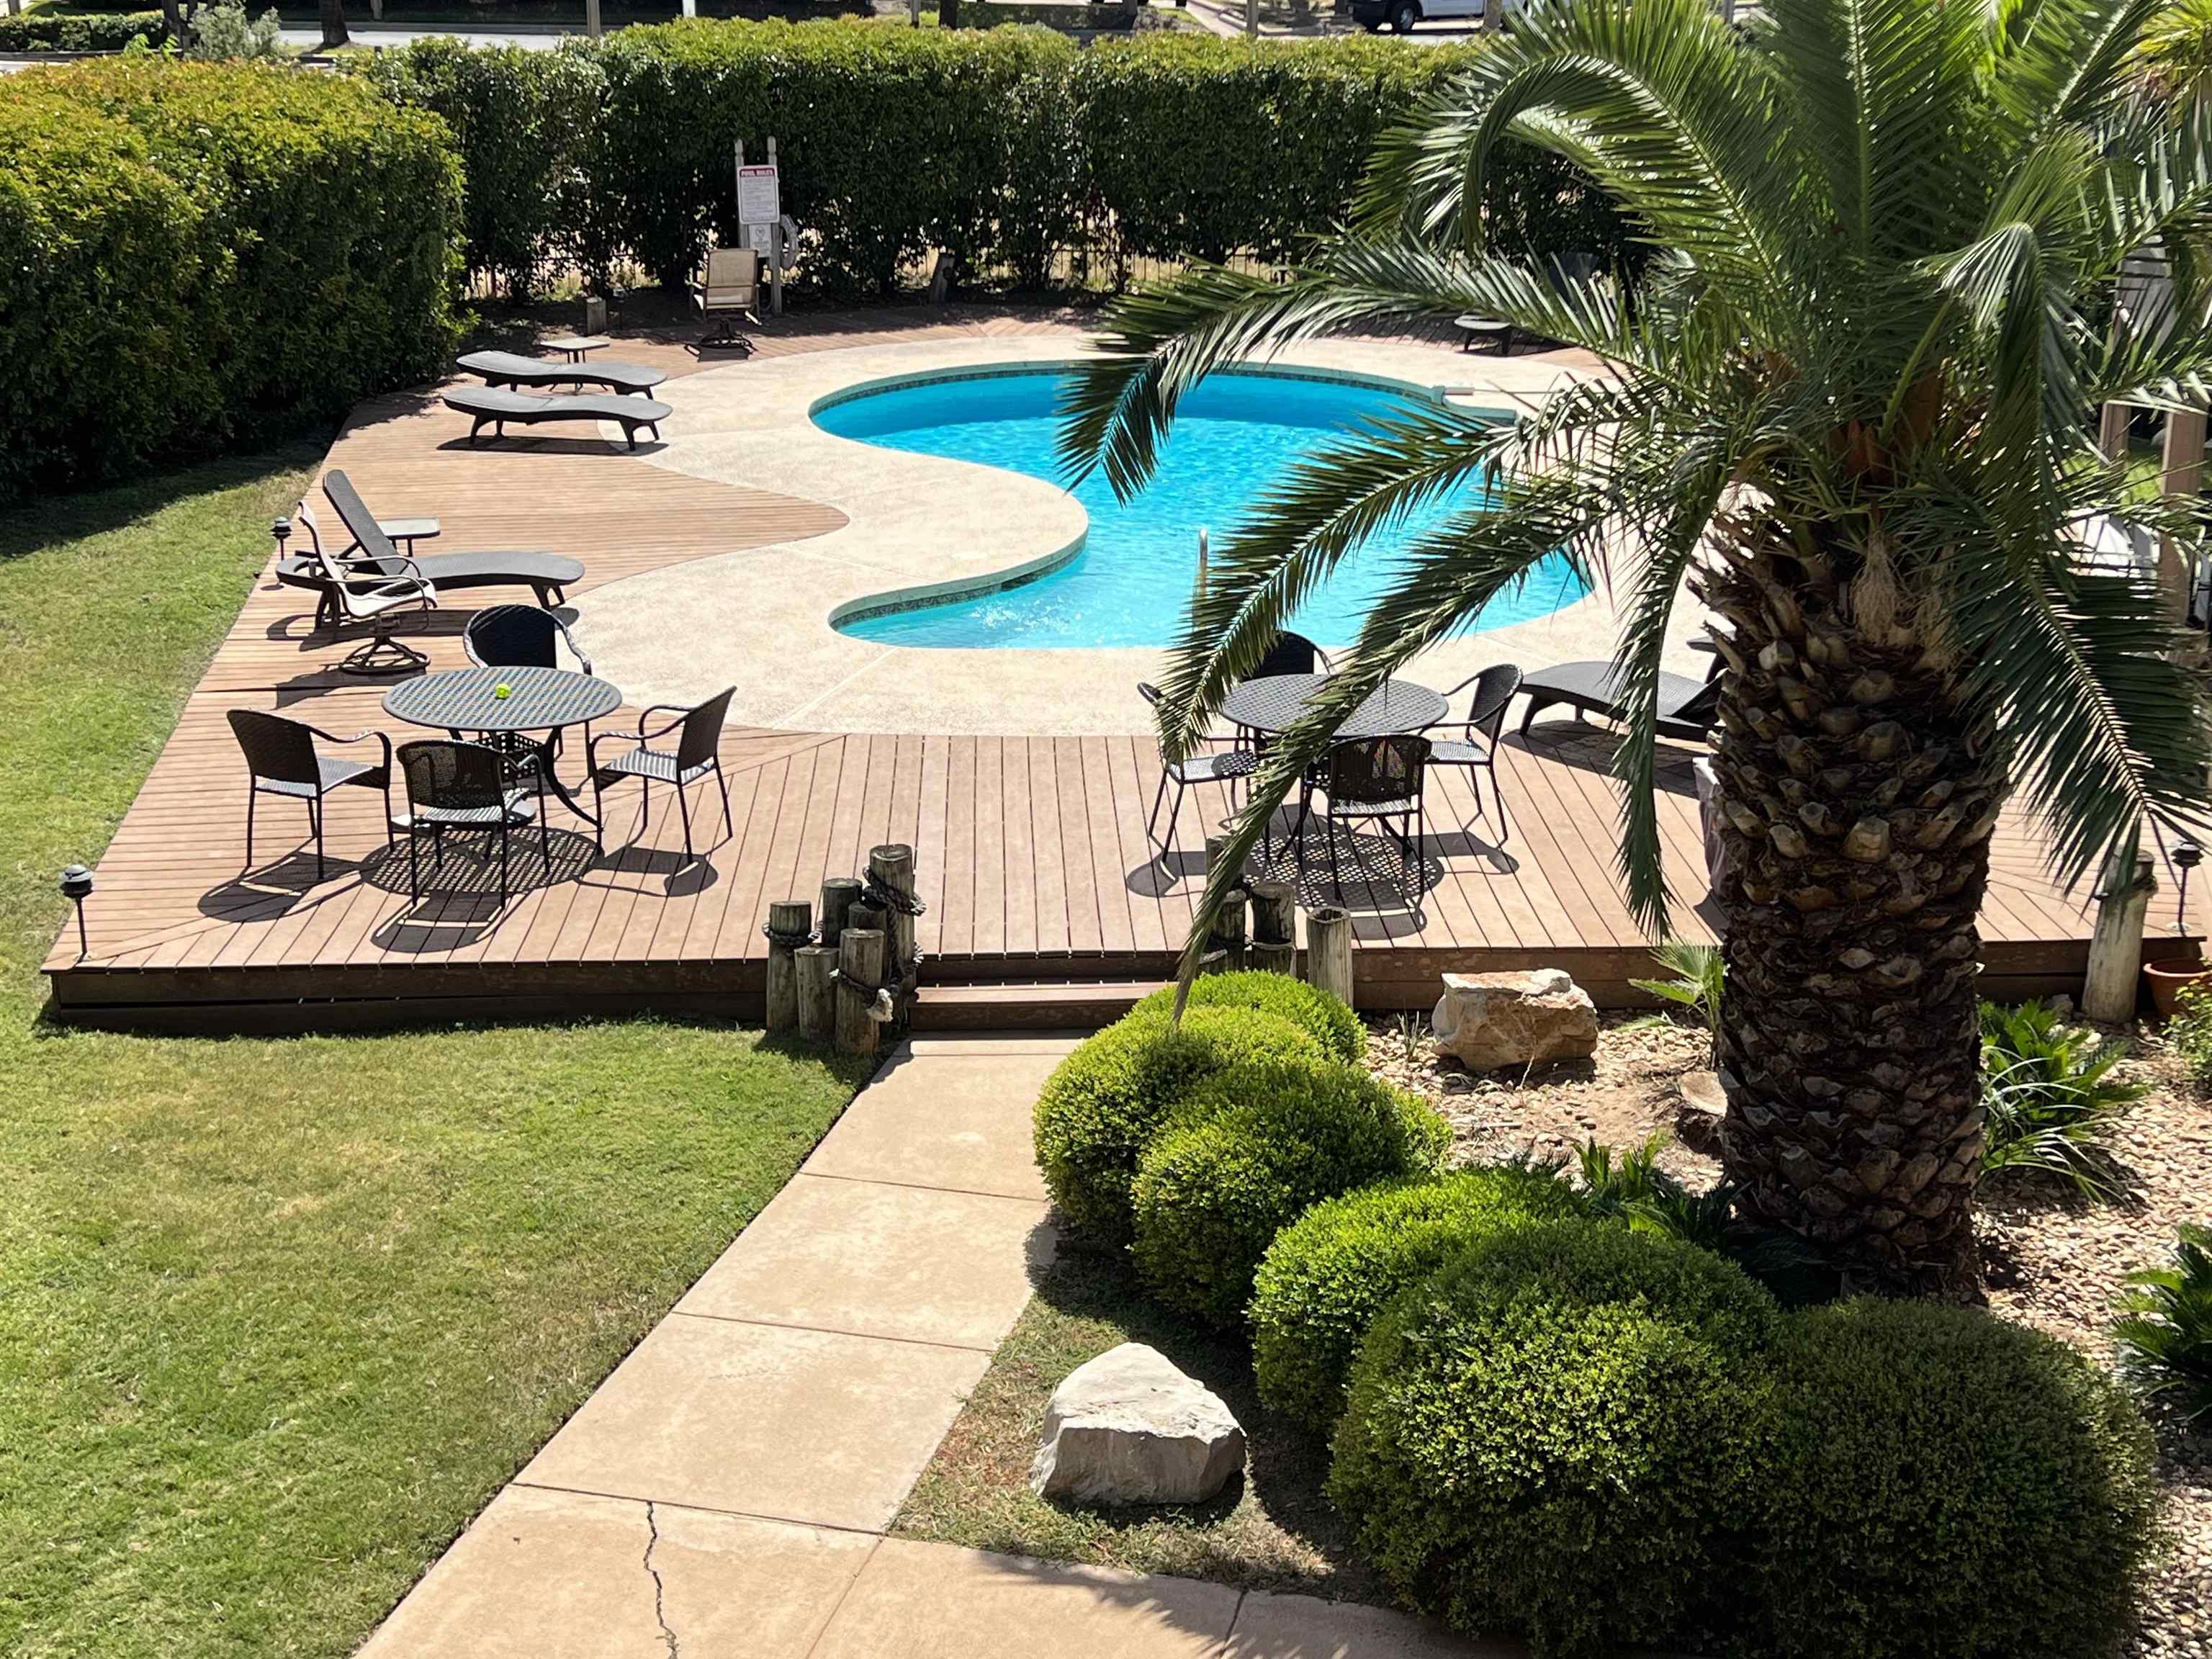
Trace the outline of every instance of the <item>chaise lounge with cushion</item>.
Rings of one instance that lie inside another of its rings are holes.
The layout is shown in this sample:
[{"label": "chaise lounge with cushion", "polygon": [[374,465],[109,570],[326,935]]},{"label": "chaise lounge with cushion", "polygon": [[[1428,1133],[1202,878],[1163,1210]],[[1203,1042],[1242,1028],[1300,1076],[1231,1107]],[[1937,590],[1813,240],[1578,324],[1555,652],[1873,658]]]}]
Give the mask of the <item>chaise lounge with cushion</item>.
[{"label": "chaise lounge with cushion", "polygon": [[308,550],[279,559],[275,574],[280,582],[319,594],[317,627],[336,626],[349,617],[342,583],[354,587],[415,575],[433,589],[456,591],[489,586],[528,586],[541,605],[549,608],[564,602],[566,586],[583,579],[585,566],[573,557],[535,551],[491,551],[406,557],[394,545],[393,520],[379,521],[342,470],[333,470],[325,477],[324,492],[352,541],[335,554],[324,548],[315,515],[304,500],[294,522],[308,533]]},{"label": "chaise lounge with cushion", "polygon": [[495,350],[468,353],[457,360],[457,368],[483,379],[490,388],[599,385],[617,393],[643,396],[651,392],[668,378],[663,371],[645,366],[619,362],[560,362]]},{"label": "chaise lounge with cushion", "polygon": [[645,398],[604,394],[540,396],[499,388],[457,387],[443,394],[446,405],[473,417],[468,441],[473,447],[487,423],[494,427],[495,437],[503,438],[505,424],[532,425],[544,422],[614,421],[623,425],[629,447],[635,449],[639,428],[647,428],[657,441],[659,422],[674,412],[668,405]]},{"label": "chaise lounge with cushion", "polygon": [[[1579,719],[1585,711],[1619,720],[1622,711],[1613,692],[1616,665],[1607,659],[1565,663],[1526,674],[1519,687],[1528,701],[1519,731],[1525,737],[1538,710],[1559,703],[1571,707]],[[1705,739],[1716,721],[1720,685],[1717,672],[1704,682],[1668,672],[1659,675],[1656,730],[1660,736],[1691,742]]]}]

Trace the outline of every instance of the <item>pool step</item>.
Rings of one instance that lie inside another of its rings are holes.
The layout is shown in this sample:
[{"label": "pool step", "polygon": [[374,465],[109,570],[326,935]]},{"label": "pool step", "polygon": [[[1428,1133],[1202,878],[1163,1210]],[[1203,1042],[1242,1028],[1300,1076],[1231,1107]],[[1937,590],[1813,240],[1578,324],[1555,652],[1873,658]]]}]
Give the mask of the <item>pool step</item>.
[{"label": "pool step", "polygon": [[1003,982],[935,984],[921,987],[912,1012],[911,1028],[917,1031],[981,1031],[1024,1030],[1085,1030],[1099,1028],[1121,1018],[1140,999],[1160,988],[1160,981],[1117,981],[1090,982]]}]

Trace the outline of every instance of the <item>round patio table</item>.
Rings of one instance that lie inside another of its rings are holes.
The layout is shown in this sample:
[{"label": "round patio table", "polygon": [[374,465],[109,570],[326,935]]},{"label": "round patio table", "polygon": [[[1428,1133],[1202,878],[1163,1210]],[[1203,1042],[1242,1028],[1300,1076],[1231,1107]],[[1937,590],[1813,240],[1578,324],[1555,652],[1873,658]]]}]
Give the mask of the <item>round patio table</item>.
[{"label": "round patio table", "polygon": [[[1407,680],[1392,679],[1376,690],[1337,730],[1338,739],[1358,739],[1418,732],[1442,720],[1449,709],[1446,697],[1431,689]],[[1315,695],[1329,679],[1322,674],[1291,674],[1256,678],[1241,683],[1224,698],[1221,713],[1231,723],[1261,732],[1280,732],[1303,717]]]},{"label": "round patio table", "polygon": [[[612,683],[556,667],[474,667],[427,673],[393,687],[382,700],[386,712],[402,721],[453,732],[472,732],[499,737],[556,730],[605,718],[621,707],[622,693]],[[566,807],[588,822],[597,822],[562,782],[549,763],[538,769],[547,785]]]}]

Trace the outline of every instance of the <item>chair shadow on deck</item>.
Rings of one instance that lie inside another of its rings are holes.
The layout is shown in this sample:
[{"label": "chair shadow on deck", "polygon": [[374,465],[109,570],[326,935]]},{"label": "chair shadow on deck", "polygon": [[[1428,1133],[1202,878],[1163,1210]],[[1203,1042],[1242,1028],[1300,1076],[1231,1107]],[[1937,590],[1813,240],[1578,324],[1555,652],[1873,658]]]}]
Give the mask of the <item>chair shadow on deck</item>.
[{"label": "chair shadow on deck", "polygon": [[[1613,728],[1593,720],[1582,721],[1565,717],[1539,720],[1525,734],[1509,729],[1501,740],[1501,747],[1519,751],[1540,761],[1561,763],[1582,770],[1610,775],[1621,734]],[[1703,750],[1663,738],[1656,744],[1655,787],[1663,793],[1694,797],[1696,788],[1693,764]]]},{"label": "chair shadow on deck", "polygon": [[201,894],[197,904],[201,915],[233,923],[270,921],[292,913],[306,902],[319,903],[331,893],[309,900],[317,888],[326,888],[360,870],[360,861],[333,854],[325,855],[323,877],[318,878],[312,837],[283,855],[240,872]]},{"label": "chair shadow on deck", "polygon": [[379,949],[411,954],[442,953],[477,943],[497,929],[517,900],[539,890],[584,879],[599,864],[591,837],[563,828],[549,831],[550,857],[534,825],[514,831],[509,842],[506,903],[501,904],[496,842],[484,835],[450,836],[441,860],[424,844],[415,848],[421,887],[416,896],[410,879],[410,851],[404,841],[372,853],[359,866],[362,884],[410,901],[404,909],[380,923],[370,937]]},{"label": "chair shadow on deck", "polygon": [[641,435],[634,448],[618,439],[526,435],[522,433],[510,433],[501,438],[486,430],[473,444],[465,434],[459,434],[437,445],[439,452],[476,455],[563,459],[600,457],[641,458],[662,452],[669,446],[667,441]]}]

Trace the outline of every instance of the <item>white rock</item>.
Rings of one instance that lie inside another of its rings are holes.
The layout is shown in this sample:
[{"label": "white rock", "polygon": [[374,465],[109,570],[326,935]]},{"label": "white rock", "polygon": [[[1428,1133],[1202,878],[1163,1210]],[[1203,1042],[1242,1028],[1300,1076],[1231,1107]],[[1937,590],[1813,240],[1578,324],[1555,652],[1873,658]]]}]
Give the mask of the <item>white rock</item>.
[{"label": "white rock", "polygon": [[1247,1451],[1244,1433],[1224,1402],[1150,1346],[1132,1343],[1121,1346],[1079,1366],[1058,1386],[1050,1401],[1030,1483],[1044,1497],[1098,1504],[1171,1504],[1200,1503],[1214,1496],[1243,1467]]},{"label": "white rock", "polygon": [[1703,1070],[1686,1073],[1678,1079],[1677,1132],[1681,1141],[1694,1151],[1718,1157],[1722,1150],[1722,1133],[1727,1107],[1726,1093],[1717,1072]]},{"label": "white rock", "polygon": [[1527,1066],[1540,1060],[1589,1056],[1595,1051],[1599,1024],[1592,999],[1562,969],[1547,969],[1474,975],[1444,974],[1443,992],[1431,1017],[1437,1046],[1474,1072]]}]

